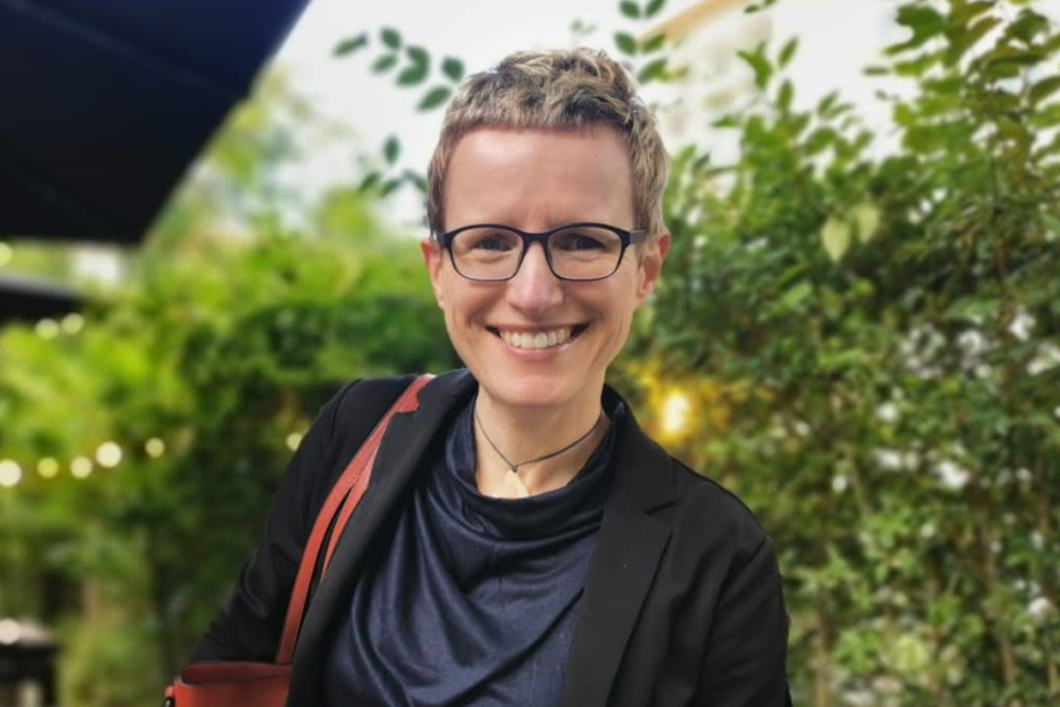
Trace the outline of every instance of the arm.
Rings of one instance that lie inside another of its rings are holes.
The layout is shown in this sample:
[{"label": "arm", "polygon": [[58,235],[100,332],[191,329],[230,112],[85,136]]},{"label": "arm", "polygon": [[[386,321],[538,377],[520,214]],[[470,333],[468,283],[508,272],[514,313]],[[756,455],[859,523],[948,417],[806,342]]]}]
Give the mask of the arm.
[{"label": "arm", "polygon": [[320,412],[289,463],[269,509],[262,541],[241,570],[237,581],[219,613],[192,652],[191,662],[228,660],[255,661],[270,661],[274,659],[298,565],[317,509],[309,501],[316,496],[316,486],[325,482],[328,452],[333,437],[336,415],[345,394],[355,385],[356,381],[344,387]]},{"label": "arm", "polygon": [[733,567],[722,588],[710,637],[705,661],[692,705],[704,707],[783,707],[790,704],[786,676],[786,659],[788,632],[788,619],[784,605],[779,572],[771,541],[765,536],[744,564]]}]

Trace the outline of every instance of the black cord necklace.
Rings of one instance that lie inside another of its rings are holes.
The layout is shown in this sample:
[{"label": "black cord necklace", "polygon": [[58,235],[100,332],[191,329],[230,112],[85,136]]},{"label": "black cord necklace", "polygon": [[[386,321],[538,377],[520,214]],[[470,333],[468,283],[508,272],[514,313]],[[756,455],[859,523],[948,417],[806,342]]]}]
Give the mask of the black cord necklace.
[{"label": "black cord necklace", "polygon": [[604,417],[603,409],[593,426],[584,434],[576,440],[557,451],[522,462],[518,464],[513,464],[499,449],[490,438],[483,426],[477,412],[477,404],[474,410],[474,417],[479,427],[487,441],[493,449],[505,462],[509,466],[512,473],[516,473],[519,467],[556,456],[572,448],[590,436],[600,424]]}]

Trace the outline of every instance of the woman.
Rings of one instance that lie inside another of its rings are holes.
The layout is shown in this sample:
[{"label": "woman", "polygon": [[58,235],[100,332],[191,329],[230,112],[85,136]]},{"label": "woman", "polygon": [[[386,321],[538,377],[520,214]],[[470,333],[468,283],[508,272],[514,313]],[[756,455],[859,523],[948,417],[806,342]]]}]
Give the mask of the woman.
[{"label": "woman", "polygon": [[[640,429],[623,399],[604,383],[607,367],[623,347],[635,309],[653,292],[670,244],[660,209],[669,163],[654,123],[620,66],[601,53],[577,50],[513,54],[493,70],[469,77],[450,106],[429,171],[429,236],[421,250],[454,347],[468,368],[440,375],[420,393],[417,412],[396,415],[378,453],[370,486],[339,540],[331,566],[313,594],[295,655],[289,705],[561,705],[568,707],[655,705],[769,706],[785,704],[787,622],[775,556],[767,535],[739,499],[672,458]],[[351,383],[324,408],[293,460],[270,511],[264,541],[193,656],[195,660],[268,660],[274,653],[293,577],[310,526],[334,479],[411,377]]]}]

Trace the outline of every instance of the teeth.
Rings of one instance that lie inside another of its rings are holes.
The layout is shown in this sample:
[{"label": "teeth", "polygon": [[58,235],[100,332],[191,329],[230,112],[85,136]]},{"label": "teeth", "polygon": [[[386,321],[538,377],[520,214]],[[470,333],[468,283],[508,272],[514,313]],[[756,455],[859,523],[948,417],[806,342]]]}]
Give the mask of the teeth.
[{"label": "teeth", "polygon": [[536,332],[516,333],[505,331],[500,332],[501,336],[506,343],[517,348],[536,349],[541,349],[564,344],[570,337],[570,328],[564,328],[543,332]]}]

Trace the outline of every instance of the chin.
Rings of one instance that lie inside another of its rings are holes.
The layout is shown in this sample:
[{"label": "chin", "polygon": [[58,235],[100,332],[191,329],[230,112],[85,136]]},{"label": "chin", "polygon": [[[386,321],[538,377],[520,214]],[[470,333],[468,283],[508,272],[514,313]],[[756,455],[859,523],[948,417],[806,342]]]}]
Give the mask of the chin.
[{"label": "chin", "polygon": [[496,401],[507,405],[523,407],[553,407],[566,405],[578,396],[581,390],[572,390],[571,380],[557,380],[554,375],[549,376],[521,375],[516,378],[505,378],[505,374],[498,372],[492,372],[487,376],[475,376],[483,389]]}]

